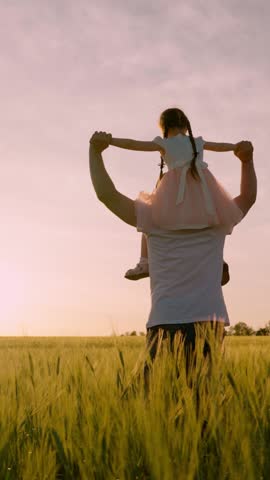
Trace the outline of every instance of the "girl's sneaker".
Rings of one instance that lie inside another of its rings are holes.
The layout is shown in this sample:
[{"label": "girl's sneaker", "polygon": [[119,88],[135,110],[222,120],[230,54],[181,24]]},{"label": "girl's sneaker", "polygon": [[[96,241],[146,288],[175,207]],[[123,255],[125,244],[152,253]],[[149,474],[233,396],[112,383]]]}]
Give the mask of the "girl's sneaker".
[{"label": "girl's sneaker", "polygon": [[128,270],[125,275],[125,278],[131,280],[138,280],[144,278],[149,277],[149,268],[148,263],[138,263],[135,268],[131,269]]},{"label": "girl's sneaker", "polygon": [[229,268],[228,264],[224,261],[223,262],[223,266],[222,279],[221,284],[222,286],[226,285],[229,281],[230,279]]}]

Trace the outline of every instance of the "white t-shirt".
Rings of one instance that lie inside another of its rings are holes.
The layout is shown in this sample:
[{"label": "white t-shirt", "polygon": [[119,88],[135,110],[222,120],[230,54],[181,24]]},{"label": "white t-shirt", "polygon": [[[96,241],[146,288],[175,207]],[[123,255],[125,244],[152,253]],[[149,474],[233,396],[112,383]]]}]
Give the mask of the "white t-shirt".
[{"label": "white t-shirt", "polygon": [[155,231],[147,234],[150,280],[152,304],[146,328],[162,324],[188,323],[213,320],[222,321],[229,326],[229,319],[223,296],[221,283],[223,264],[223,251],[226,233],[221,227],[215,227],[202,230],[190,231]]}]

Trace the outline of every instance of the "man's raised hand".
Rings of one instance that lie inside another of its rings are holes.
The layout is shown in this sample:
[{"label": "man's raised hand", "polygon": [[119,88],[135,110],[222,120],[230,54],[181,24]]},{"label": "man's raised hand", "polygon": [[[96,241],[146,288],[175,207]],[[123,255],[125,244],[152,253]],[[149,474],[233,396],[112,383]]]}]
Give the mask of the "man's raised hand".
[{"label": "man's raised hand", "polygon": [[95,150],[101,152],[105,150],[109,146],[112,136],[111,134],[104,132],[98,132],[96,131],[92,136],[90,139],[90,144],[94,146]]},{"label": "man's raised hand", "polygon": [[242,141],[238,143],[237,143],[235,148],[234,150],[234,154],[239,158],[242,163],[247,163],[253,160],[253,151],[254,149],[252,143],[249,141]]}]

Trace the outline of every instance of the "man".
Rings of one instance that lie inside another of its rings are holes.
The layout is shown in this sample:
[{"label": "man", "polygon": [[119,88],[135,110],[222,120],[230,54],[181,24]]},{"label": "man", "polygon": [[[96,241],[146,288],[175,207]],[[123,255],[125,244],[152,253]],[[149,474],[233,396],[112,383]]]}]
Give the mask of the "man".
[{"label": "man", "polygon": [[[224,326],[229,325],[229,319],[221,288],[221,284],[223,260],[223,251],[226,234],[221,227],[216,227],[193,231],[155,231],[147,233],[152,305],[147,324],[147,344],[152,361],[155,357],[161,340],[169,336],[172,346],[175,334],[179,332],[183,336],[188,369],[189,362],[188,353],[195,350],[195,342],[198,331],[210,327],[214,332],[218,341],[222,342],[224,334]],[[95,132],[90,140],[89,156],[91,177],[98,199],[117,216],[126,223],[134,227],[137,225],[136,212],[136,202],[117,191],[104,166],[102,153],[109,145],[111,135],[104,132]],[[241,162],[241,175],[240,194],[234,200],[245,216],[256,201],[257,189],[257,181],[253,161],[253,145],[246,140],[238,144],[234,153]],[[204,352],[206,356],[209,352],[209,343],[205,339]]]}]

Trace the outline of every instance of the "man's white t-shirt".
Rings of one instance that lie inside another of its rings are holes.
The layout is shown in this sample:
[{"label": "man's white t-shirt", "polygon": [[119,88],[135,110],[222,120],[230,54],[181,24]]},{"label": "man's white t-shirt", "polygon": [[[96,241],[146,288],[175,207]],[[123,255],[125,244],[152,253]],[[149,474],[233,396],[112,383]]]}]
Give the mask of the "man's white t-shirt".
[{"label": "man's white t-shirt", "polygon": [[146,327],[164,324],[188,323],[213,320],[221,321],[229,325],[229,319],[222,291],[221,282],[223,266],[223,251],[226,233],[222,227],[215,227],[202,230],[190,231],[162,231],[158,230],[147,234],[148,252],[152,306]]}]

